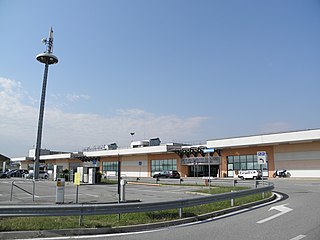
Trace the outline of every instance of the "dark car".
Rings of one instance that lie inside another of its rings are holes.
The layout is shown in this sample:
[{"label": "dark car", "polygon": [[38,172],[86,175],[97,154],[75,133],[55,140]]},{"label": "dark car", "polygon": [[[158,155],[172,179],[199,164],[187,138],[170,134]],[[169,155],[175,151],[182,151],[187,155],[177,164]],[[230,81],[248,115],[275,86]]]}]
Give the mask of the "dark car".
[{"label": "dark car", "polygon": [[169,170],[171,171],[162,171],[158,173],[155,173],[153,176],[153,178],[180,178],[180,175],[178,171],[174,170]]},{"label": "dark car", "polygon": [[0,173],[0,178],[7,178],[8,177],[6,173]]},{"label": "dark car", "polygon": [[22,177],[26,176],[29,172],[28,170],[24,169],[19,169],[15,170],[12,170],[7,173],[7,176],[12,177]]}]

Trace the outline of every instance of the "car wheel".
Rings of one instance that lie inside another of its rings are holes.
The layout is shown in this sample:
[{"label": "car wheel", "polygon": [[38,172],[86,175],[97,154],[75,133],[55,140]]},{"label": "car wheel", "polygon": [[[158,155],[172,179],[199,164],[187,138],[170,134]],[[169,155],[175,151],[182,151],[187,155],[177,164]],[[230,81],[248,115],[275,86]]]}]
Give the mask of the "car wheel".
[{"label": "car wheel", "polygon": [[244,177],[242,176],[239,178],[242,180],[244,180]]}]

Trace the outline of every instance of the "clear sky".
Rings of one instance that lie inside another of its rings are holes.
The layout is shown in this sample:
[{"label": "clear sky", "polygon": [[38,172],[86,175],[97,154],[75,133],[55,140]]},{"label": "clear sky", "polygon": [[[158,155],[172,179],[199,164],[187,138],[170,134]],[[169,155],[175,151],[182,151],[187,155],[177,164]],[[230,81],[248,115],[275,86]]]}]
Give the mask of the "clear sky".
[{"label": "clear sky", "polygon": [[12,157],[24,156],[35,145],[40,97],[44,66],[35,60],[36,55],[46,50],[40,39],[47,38],[50,26],[54,31],[54,53],[59,59],[59,63],[49,67],[42,147],[53,150],[79,151],[86,147],[116,142],[121,147],[129,146],[131,139],[130,132],[135,132],[134,141],[158,137],[164,142],[187,142],[197,144],[210,139],[314,128],[320,128],[320,1],[314,0],[240,0],[200,0],[94,0],[90,1],[0,0],[0,154]]}]

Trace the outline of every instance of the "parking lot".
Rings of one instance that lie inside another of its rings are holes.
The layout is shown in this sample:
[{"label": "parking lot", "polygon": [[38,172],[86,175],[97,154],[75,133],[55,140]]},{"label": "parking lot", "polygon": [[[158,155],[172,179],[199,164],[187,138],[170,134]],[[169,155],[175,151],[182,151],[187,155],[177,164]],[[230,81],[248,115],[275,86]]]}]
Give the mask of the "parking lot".
[{"label": "parking lot", "polygon": [[[56,200],[56,194],[57,182],[49,180],[41,180],[35,182],[34,201],[32,196],[33,188],[33,181],[28,179],[14,178],[8,179],[0,179],[0,204],[20,204],[24,203],[47,204],[55,204]],[[203,188],[204,186],[200,184],[204,181],[199,179],[199,185],[200,186],[192,186],[180,185],[178,180],[171,182],[178,185],[161,185],[155,184],[155,179],[149,179],[149,183],[129,182],[125,188],[125,198],[127,202],[134,201],[148,202],[165,201],[195,197],[196,195],[189,193],[192,191]],[[118,202],[118,188],[117,184],[98,184],[92,185],[84,184],[79,186],[79,203],[111,203]],[[76,186],[71,182],[66,182],[65,184],[64,203],[76,203]],[[10,201],[11,191],[13,192],[12,197],[12,201]]]}]

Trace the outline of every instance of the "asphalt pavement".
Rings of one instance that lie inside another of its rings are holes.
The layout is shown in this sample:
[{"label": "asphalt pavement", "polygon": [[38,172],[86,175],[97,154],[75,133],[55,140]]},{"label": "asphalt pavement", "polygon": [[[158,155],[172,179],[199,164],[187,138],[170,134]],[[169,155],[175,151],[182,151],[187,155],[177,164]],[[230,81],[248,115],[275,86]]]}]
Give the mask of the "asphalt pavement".
[{"label": "asphalt pavement", "polygon": [[[91,239],[137,239],[141,240],[148,239],[158,240],[167,239],[187,240],[191,239],[212,240],[228,240],[232,239],[243,240],[272,240],[276,239],[287,240],[320,240],[320,209],[318,205],[320,198],[320,179],[268,179],[275,184],[275,191],[282,195],[282,200],[271,204],[254,208],[246,209],[226,215],[190,224],[136,233],[96,235],[82,236],[82,238]],[[199,186],[187,186],[183,185],[159,186],[153,182],[146,184],[127,184],[126,194],[129,200],[151,201],[159,201],[182,198],[195,196],[187,193],[193,189],[198,189],[206,186],[200,186],[201,179],[193,179],[199,182]],[[102,198],[104,202],[112,202],[117,201],[117,185],[82,185],[80,188],[80,200],[84,202],[99,202]],[[55,196],[56,183],[51,181],[41,181],[36,184],[36,195],[35,202],[40,204],[44,202],[54,202]],[[0,204],[7,203],[13,180],[1,179],[0,184]],[[14,190],[13,203],[21,203],[30,202],[30,196],[24,192],[19,192],[19,190]],[[66,183],[66,189],[65,196],[66,202],[74,203],[75,195],[75,186],[71,183]],[[249,180],[240,183],[253,184]],[[17,181],[16,183],[23,184],[31,184],[26,182],[25,183]],[[58,239],[69,239],[67,237]]]},{"label": "asphalt pavement", "polygon": [[[145,240],[149,239],[158,240],[166,239],[183,240],[192,240],[196,239],[207,240],[276,240],[320,240],[320,210],[319,206],[320,194],[320,180],[272,179],[276,187],[275,191],[282,193],[283,199],[270,205],[266,205],[249,210],[242,210],[227,216],[219,217],[191,224],[174,227],[164,228],[156,231],[142,232],[128,235],[123,234],[99,236],[99,239],[126,240]],[[94,235],[87,239],[95,239]]]},{"label": "asphalt pavement", "polygon": [[[138,181],[135,179],[127,179],[128,184],[125,187],[125,200],[129,202],[131,201],[152,202],[165,201],[181,199],[195,197],[196,195],[189,193],[195,190],[205,188],[203,179],[199,178],[191,178],[181,182],[177,179],[161,179],[158,181],[152,178],[148,178]],[[41,180],[34,182],[28,179],[14,178],[8,179],[0,179],[0,205],[11,204],[55,204],[56,200],[57,182],[50,180]],[[119,201],[118,184],[96,184],[92,185],[86,184],[81,184],[78,188],[78,203],[114,203]],[[76,203],[77,186],[74,185],[73,182],[65,182],[64,193],[64,203],[68,204]],[[232,181],[220,181],[216,180],[215,184],[219,184],[232,185]],[[169,185],[159,185],[164,183]]]}]

